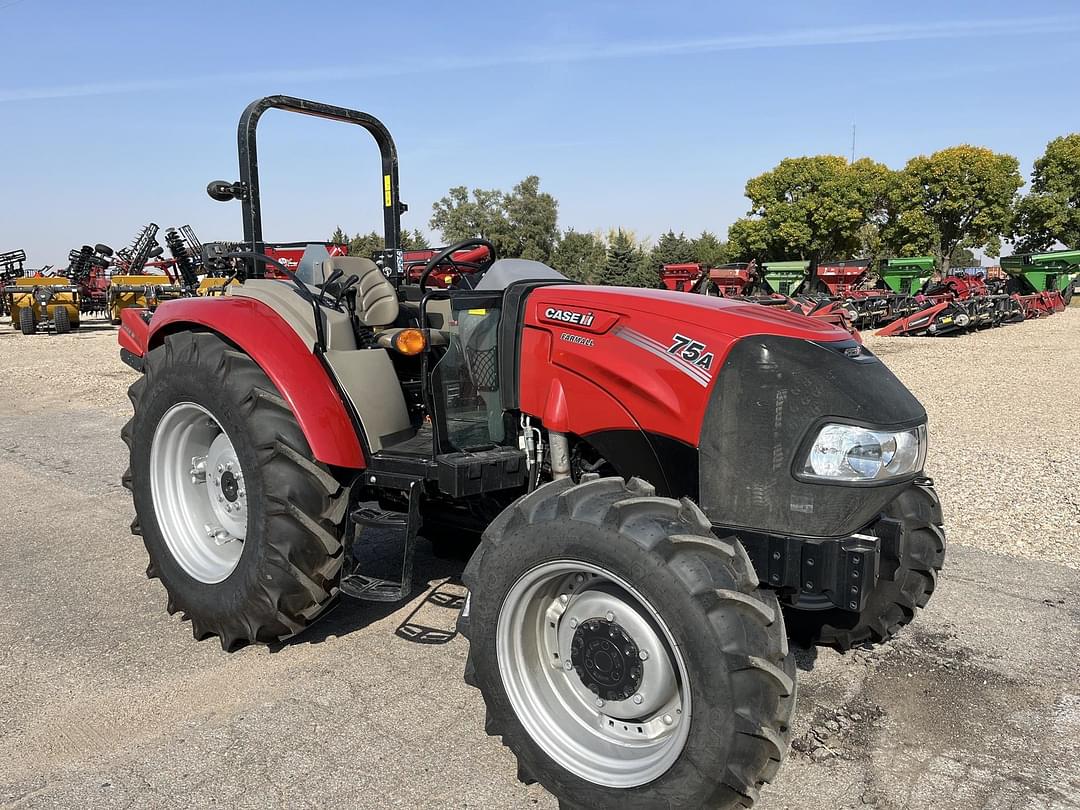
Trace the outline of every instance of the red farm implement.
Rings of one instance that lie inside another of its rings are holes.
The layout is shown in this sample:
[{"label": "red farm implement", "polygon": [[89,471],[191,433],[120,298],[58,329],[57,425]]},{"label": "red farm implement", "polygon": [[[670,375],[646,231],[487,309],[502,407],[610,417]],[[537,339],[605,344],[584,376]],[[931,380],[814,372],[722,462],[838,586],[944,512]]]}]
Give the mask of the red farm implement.
[{"label": "red farm implement", "polygon": [[690,292],[727,297],[739,297],[749,295],[758,284],[758,276],[756,262],[746,263],[732,263],[711,267],[696,263],[677,263],[662,265],[660,278],[663,288],[674,291]]},{"label": "red farm implement", "polygon": [[990,286],[979,274],[948,275],[937,282],[930,282],[923,291],[912,297],[912,302],[918,306],[917,310],[888,324],[876,333],[881,336],[943,336],[976,329],[991,327],[1022,320],[1013,298],[1001,291],[999,285]]},{"label": "red farm implement", "polygon": [[785,310],[824,321],[844,329],[860,340],[858,332],[854,325],[854,312],[838,299],[824,295],[796,294],[804,285],[807,262],[770,263],[759,270],[755,262],[726,264],[711,268],[695,263],[680,263],[663,265],[660,272],[662,286],[669,290],[739,299]]},{"label": "red farm implement", "polygon": [[841,297],[848,295],[859,288],[867,279],[870,264],[869,260],[856,259],[852,260],[832,262],[819,265],[817,269],[817,280],[825,286],[831,295]]}]

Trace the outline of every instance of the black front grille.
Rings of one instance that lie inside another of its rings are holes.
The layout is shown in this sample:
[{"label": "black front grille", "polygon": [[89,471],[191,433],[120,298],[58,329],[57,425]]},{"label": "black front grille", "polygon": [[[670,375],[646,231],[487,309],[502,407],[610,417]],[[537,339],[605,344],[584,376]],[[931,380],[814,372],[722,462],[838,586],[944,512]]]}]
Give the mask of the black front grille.
[{"label": "black front grille", "polygon": [[914,426],[927,418],[921,404],[878,359],[852,341],[822,344],[777,336],[753,336],[738,341],[726,358],[706,412],[699,444],[700,504],[714,524],[769,533],[810,537],[842,537],[857,531],[871,521],[910,480],[876,486],[813,483],[796,480],[793,472],[813,435],[826,421],[839,420],[878,428]]}]

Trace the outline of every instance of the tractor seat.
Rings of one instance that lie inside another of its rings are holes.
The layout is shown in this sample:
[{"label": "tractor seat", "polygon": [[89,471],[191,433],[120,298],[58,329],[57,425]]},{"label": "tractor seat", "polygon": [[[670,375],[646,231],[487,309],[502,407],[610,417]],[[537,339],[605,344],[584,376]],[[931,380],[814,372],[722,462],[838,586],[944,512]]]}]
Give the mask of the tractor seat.
[{"label": "tractor seat", "polygon": [[[389,326],[397,320],[399,307],[396,289],[386,278],[376,264],[368,258],[349,256],[335,256],[323,261],[321,267],[322,276],[319,286],[323,284],[335,270],[341,270],[343,274],[331,287],[337,287],[352,275],[359,276],[359,281],[355,286],[356,291],[357,317],[364,326],[375,328]],[[327,289],[327,294],[335,294],[337,289]]]}]

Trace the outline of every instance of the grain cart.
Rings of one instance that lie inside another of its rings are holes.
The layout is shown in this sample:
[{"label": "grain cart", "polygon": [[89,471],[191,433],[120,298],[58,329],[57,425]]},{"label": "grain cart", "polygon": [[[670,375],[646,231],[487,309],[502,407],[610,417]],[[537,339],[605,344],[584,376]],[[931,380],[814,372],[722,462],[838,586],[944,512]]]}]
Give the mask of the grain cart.
[{"label": "grain cart", "polygon": [[[1049,302],[1050,311],[1059,310],[1070,303],[1077,283],[1080,279],[1080,250],[1064,250],[1042,253],[1018,254],[1001,258],[1001,269],[1010,276],[1010,292],[1020,295],[1040,295]],[[1056,306],[1056,296],[1061,297],[1061,307]]]},{"label": "grain cart", "polygon": [[4,288],[14,283],[15,279],[20,278],[25,274],[25,264],[26,256],[25,251],[21,250],[8,251],[0,254],[0,318],[8,315],[7,295],[3,293]]},{"label": "grain cart", "polygon": [[665,289],[731,297],[739,297],[749,294],[754,288],[757,282],[756,262],[746,263],[732,263],[709,267],[696,263],[682,263],[666,264],[661,267],[660,274],[661,285]]},{"label": "grain cart", "polygon": [[117,326],[121,321],[121,314],[124,309],[132,307],[150,309],[155,308],[159,302],[180,297],[181,287],[165,272],[146,272],[148,266],[162,254],[163,250],[156,240],[159,226],[152,222],[141,229],[128,247],[120,249],[116,255],[115,265],[108,292],[108,310],[110,322]]},{"label": "grain cart", "polygon": [[[402,278],[397,152],[388,129],[370,114],[278,95],[249,104],[239,125],[240,180],[229,186],[243,209],[244,249],[230,253],[240,280],[220,296],[164,302],[154,313],[124,311],[120,356],[143,374],[129,390],[135,413],[122,431],[131,465],[122,482],[133,492],[134,528],[149,552],[148,575],[163,581],[170,611],[190,620],[196,639],[217,636],[226,650],[301,633],[341,596],[398,601],[413,594],[412,561],[418,535],[447,526],[484,532],[462,578],[470,589],[458,626],[470,643],[465,678],[487,702],[486,730],[515,751],[523,781],[539,781],[569,808],[726,808],[749,805],[785,758],[795,697],[795,667],[786,636],[844,646],[892,637],[931,597],[946,548],[938,499],[925,475],[926,412],[880,360],[832,325],[747,302],[666,291],[577,285],[540,262],[498,258],[491,242],[470,238],[434,254],[415,285]],[[366,257],[327,257],[313,283],[265,280],[256,141],[257,122],[271,108],[351,123],[374,135],[382,158],[378,188],[388,252],[382,269]],[[468,289],[431,287],[431,274],[457,252],[484,248]],[[395,575],[377,569],[370,545],[400,538]]]},{"label": "grain cart", "polygon": [[840,297],[844,296],[857,289],[866,279],[870,265],[870,261],[865,259],[851,259],[853,260],[833,261],[820,264],[817,269],[817,277],[831,295]]},{"label": "grain cart", "polygon": [[785,261],[781,262],[770,262],[763,265],[763,278],[769,290],[774,293],[790,297],[796,295],[803,286],[807,278],[810,263],[806,261]]},{"label": "grain cart", "polygon": [[918,293],[933,276],[936,265],[935,258],[929,256],[899,257],[886,260],[880,271],[881,279],[892,292],[904,295],[913,295]]}]

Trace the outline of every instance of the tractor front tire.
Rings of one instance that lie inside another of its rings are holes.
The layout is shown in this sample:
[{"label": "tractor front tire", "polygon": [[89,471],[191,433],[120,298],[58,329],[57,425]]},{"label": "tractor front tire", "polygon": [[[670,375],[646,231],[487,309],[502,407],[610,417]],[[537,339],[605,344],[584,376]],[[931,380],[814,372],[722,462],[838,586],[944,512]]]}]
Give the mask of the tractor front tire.
[{"label": "tractor front tire", "polygon": [[24,307],[19,310],[19,329],[23,335],[32,335],[36,333],[36,326],[33,311],[31,307]]},{"label": "tractor front tire", "polygon": [[488,528],[463,577],[471,593],[459,627],[470,643],[464,680],[482,692],[487,708],[485,732],[498,737],[517,755],[519,780],[540,783],[560,800],[561,808],[685,807],[726,808],[750,806],[762,785],[773,778],[787,752],[795,694],[795,670],[776,596],[760,587],[752,565],[738,540],[713,536],[709,521],[691,501],[655,497],[653,487],[638,479],[592,478],[576,485],[569,479],[548,484],[508,507]]},{"label": "tractor front tire", "polygon": [[54,328],[56,334],[66,334],[70,332],[71,328],[71,321],[66,307],[59,306],[54,309],[53,316]]},{"label": "tractor front tire", "polygon": [[[135,413],[120,434],[130,450],[130,466],[122,481],[132,492],[136,515],[131,532],[141,535],[150,559],[146,575],[160,579],[168,594],[168,611],[190,619],[196,641],[216,635],[228,652],[250,642],[272,642],[299,633],[325,611],[336,598],[343,556],[342,537],[349,490],[325,466],[311,459],[311,451],[292,411],[265,373],[251,359],[208,332],[171,334],[145,357],[145,374],[128,389]],[[236,511],[222,517],[222,493],[231,498]],[[200,494],[207,480],[219,482],[217,496]],[[196,487],[201,459],[203,481]]]},{"label": "tractor front tire", "polygon": [[892,502],[884,511],[885,516],[900,521],[902,529],[898,558],[882,560],[883,571],[862,612],[857,613],[832,607],[822,610],[800,609],[797,602],[783,605],[790,639],[802,646],[822,645],[835,647],[843,651],[864,643],[879,643],[889,640],[914,619],[917,610],[926,606],[936,587],[938,574],[943,568],[946,546],[940,502],[930,480],[924,479],[915,482]]}]

